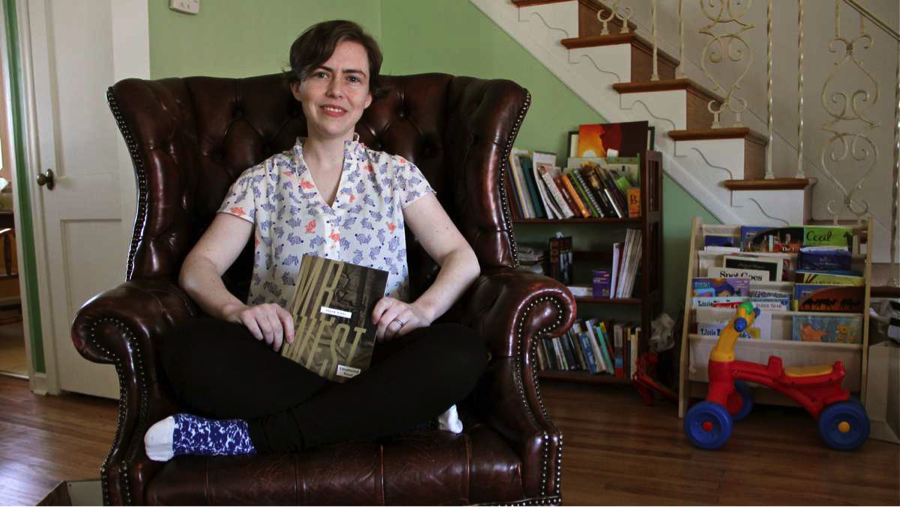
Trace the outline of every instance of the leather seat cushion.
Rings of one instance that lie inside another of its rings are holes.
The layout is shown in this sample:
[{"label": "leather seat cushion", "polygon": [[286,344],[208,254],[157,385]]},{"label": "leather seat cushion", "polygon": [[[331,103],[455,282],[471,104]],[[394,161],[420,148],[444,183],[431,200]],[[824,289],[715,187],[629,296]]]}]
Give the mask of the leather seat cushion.
[{"label": "leather seat cushion", "polygon": [[520,461],[507,442],[484,425],[475,424],[459,435],[435,430],[415,432],[376,442],[336,444],[305,453],[228,457],[179,457],[168,462],[150,484],[147,493],[148,503],[158,505],[301,505],[308,504],[331,505],[419,505],[517,501],[524,498]]}]

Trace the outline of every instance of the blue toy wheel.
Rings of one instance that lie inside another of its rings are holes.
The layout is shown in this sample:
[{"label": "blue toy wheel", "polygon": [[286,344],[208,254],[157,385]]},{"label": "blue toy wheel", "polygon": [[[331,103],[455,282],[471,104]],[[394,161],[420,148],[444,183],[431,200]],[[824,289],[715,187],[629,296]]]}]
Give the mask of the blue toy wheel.
[{"label": "blue toy wheel", "polygon": [[684,420],[684,429],[687,436],[696,447],[709,450],[717,449],[725,444],[730,437],[732,429],[732,418],[727,409],[719,404],[707,401],[703,401],[694,406],[688,411]]},{"label": "blue toy wheel", "polygon": [[735,384],[735,389],[738,395],[740,396],[742,404],[738,412],[732,414],[732,420],[736,422],[745,418],[752,410],[754,406],[752,388],[746,383],[738,380]]},{"label": "blue toy wheel", "polygon": [[868,439],[870,431],[870,422],[864,407],[858,402],[850,400],[833,404],[827,407],[820,413],[818,423],[820,436],[827,445],[837,450],[850,451],[857,449]]}]

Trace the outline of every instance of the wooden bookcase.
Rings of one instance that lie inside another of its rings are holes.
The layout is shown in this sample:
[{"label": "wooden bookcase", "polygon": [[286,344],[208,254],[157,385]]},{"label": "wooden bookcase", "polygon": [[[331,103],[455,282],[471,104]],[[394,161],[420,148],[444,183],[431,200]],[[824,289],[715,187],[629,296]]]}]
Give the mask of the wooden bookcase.
[{"label": "wooden bookcase", "polygon": [[[641,197],[641,217],[626,218],[518,219],[513,220],[518,233],[534,229],[542,224],[576,226],[578,234],[603,235],[614,238],[611,242],[624,241],[626,228],[641,229],[642,258],[632,297],[628,298],[608,298],[576,297],[576,318],[591,318],[579,314],[581,308],[639,308],[640,317],[632,322],[641,326],[639,351],[644,351],[650,334],[651,322],[662,310],[662,295],[663,265],[661,260],[662,246],[662,155],[656,151],[644,151],[640,157]],[[631,384],[631,378],[618,379],[608,374],[593,374],[581,371],[539,371],[539,379],[598,384]],[[576,271],[575,281],[579,285],[591,285],[590,279],[579,278],[579,266],[589,266],[593,269],[611,268],[612,260],[612,247],[601,250],[575,250],[573,254]]]},{"label": "wooden bookcase", "polygon": [[[860,400],[865,400],[871,279],[871,249],[869,243],[872,233],[871,221],[853,227],[860,240],[860,254],[853,254],[852,268],[861,271],[865,279],[865,296],[862,313],[844,313],[772,311],[772,333],[768,340],[739,340],[735,353],[737,359],[766,364],[769,355],[778,355],[784,360],[784,366],[806,366],[822,364],[832,364],[837,360],[843,361],[847,372],[843,385],[858,395]],[[705,225],[699,217],[693,219],[685,300],[685,308],[680,359],[679,416],[683,418],[691,399],[705,397],[707,386],[706,374],[709,351],[716,342],[716,338],[698,336],[696,332],[696,311],[691,306],[693,277],[706,277],[706,267],[720,265],[723,253],[704,251],[705,234],[730,235],[740,238],[740,225]],[[856,344],[792,341],[792,318],[797,315],[851,316],[859,314],[862,318],[862,344]],[[757,403],[796,406],[788,397],[764,388],[755,388],[754,399]],[[793,290],[794,282],[767,282],[760,286]],[[792,258],[795,269],[797,254],[785,253],[755,254],[775,258]]]}]

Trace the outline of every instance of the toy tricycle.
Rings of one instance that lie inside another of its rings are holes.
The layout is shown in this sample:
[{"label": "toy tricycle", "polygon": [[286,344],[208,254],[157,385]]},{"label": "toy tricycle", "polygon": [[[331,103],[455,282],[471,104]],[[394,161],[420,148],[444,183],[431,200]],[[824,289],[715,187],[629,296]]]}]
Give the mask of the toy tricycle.
[{"label": "toy tricycle", "polygon": [[684,419],[684,431],[695,446],[705,449],[717,449],[726,443],[731,435],[732,423],[746,417],[753,408],[752,393],[745,380],[782,393],[796,401],[814,418],[818,420],[819,434],[826,444],[837,450],[855,450],[867,440],[870,432],[870,422],[864,407],[840,385],[846,373],[842,361],[829,365],[784,368],[780,357],[770,356],[767,365],[735,360],[734,348],[741,333],[752,325],[760,310],[747,301],[739,305],[735,315],[721,333],[715,347],[711,352],[708,365],[709,387],[706,400],[691,407]]}]

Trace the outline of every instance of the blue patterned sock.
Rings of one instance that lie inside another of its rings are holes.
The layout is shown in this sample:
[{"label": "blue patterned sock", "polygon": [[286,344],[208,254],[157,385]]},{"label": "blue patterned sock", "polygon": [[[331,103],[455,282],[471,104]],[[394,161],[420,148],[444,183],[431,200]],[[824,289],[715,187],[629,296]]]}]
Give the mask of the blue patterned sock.
[{"label": "blue patterned sock", "polygon": [[229,420],[213,420],[187,414],[176,414],[174,418],[173,450],[175,456],[186,455],[217,456],[255,454],[256,450],[250,439],[247,422],[239,419]]}]

